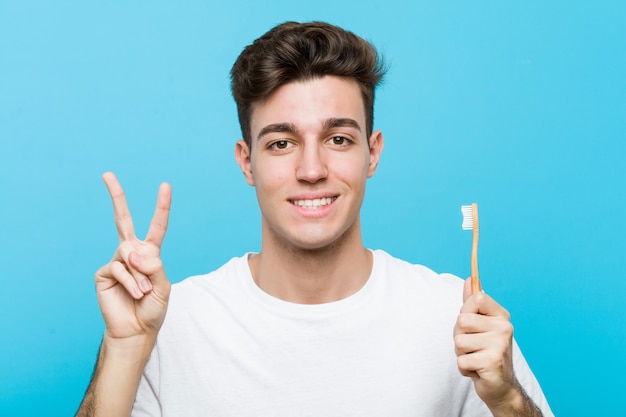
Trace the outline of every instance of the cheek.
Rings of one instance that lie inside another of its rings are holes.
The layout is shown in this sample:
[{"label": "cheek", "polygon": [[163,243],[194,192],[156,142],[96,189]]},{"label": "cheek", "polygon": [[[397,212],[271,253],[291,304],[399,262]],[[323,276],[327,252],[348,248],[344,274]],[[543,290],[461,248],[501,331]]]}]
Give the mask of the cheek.
[{"label": "cheek", "polygon": [[369,158],[365,158],[361,155],[360,155],[347,158],[340,161],[336,161],[334,172],[339,177],[350,183],[359,183],[364,182],[368,175],[369,169]]},{"label": "cheek", "polygon": [[265,193],[272,192],[280,188],[288,179],[288,173],[286,167],[282,166],[282,164],[275,164],[261,163],[259,164],[253,164],[253,174],[255,185],[257,189],[257,192]]}]

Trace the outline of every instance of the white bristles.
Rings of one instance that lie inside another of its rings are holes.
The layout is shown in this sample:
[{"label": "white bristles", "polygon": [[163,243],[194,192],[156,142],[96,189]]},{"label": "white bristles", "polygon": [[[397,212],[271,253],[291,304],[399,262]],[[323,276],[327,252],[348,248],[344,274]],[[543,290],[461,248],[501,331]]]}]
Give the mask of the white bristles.
[{"label": "white bristles", "polygon": [[464,205],[460,207],[463,215],[463,219],[462,228],[464,230],[472,230],[473,228],[473,222],[474,224],[472,206],[470,205]]}]

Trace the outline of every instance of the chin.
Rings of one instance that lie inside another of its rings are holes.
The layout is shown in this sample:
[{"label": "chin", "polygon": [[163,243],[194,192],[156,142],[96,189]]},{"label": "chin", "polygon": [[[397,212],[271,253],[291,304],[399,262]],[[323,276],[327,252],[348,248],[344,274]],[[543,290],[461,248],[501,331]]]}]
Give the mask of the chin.
[{"label": "chin", "polygon": [[270,239],[263,239],[266,243],[288,251],[292,253],[303,252],[322,252],[330,250],[336,250],[351,240],[355,237],[360,238],[358,220],[355,222],[340,228],[338,224],[320,224],[316,225],[310,224],[304,225],[288,224],[281,224],[280,227],[275,227],[268,222],[264,222],[263,234]]},{"label": "chin", "polygon": [[330,235],[326,233],[325,235],[316,234],[292,236],[288,237],[284,236],[278,238],[278,241],[282,241],[282,244],[287,247],[293,252],[302,252],[319,253],[339,249],[347,239],[349,234],[347,231],[343,233]]}]

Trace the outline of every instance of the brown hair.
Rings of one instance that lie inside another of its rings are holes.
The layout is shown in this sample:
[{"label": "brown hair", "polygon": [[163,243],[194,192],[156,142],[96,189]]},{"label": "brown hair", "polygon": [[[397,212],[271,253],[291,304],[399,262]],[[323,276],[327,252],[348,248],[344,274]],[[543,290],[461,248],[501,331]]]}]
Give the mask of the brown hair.
[{"label": "brown hair", "polygon": [[280,87],[291,82],[309,80],[327,75],[341,76],[355,80],[360,87],[365,108],[367,138],[373,130],[373,110],[375,89],[382,79],[386,70],[383,61],[372,44],[350,32],[338,27],[322,22],[299,23],[295,22],[286,22],[273,28],[244,49],[231,69],[231,88],[238,110],[238,115],[243,137],[247,144],[251,147],[251,130],[250,121],[253,104],[265,100]]}]

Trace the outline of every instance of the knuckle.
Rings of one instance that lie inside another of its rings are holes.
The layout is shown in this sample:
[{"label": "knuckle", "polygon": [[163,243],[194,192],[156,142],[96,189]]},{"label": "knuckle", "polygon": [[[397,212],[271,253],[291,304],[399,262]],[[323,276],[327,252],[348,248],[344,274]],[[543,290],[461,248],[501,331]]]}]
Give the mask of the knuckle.
[{"label": "knuckle", "polygon": [[118,261],[112,261],[110,265],[110,275],[117,280],[120,281],[128,274],[128,271],[124,264]]},{"label": "knuckle", "polygon": [[457,367],[461,370],[465,369],[465,361],[463,357],[464,356],[457,356]]},{"label": "knuckle", "polygon": [[163,269],[163,265],[162,261],[159,257],[155,257],[154,259],[153,257],[153,262],[151,266],[152,268],[151,267],[152,272],[155,272]]},{"label": "knuckle", "polygon": [[455,352],[457,356],[458,356],[464,353],[467,349],[467,339],[464,334],[458,334],[454,336],[454,340]]},{"label": "knuckle", "polygon": [[493,351],[494,359],[497,358],[499,359],[503,357],[507,350],[509,345],[507,341],[505,340],[500,340],[499,342],[495,344],[495,348]]},{"label": "knuckle", "polygon": [[96,278],[100,276],[102,276],[106,274],[107,266],[109,265],[102,265],[94,274]]},{"label": "knuckle", "polygon": [[501,320],[498,327],[498,331],[504,336],[508,339],[512,338],[512,337],[514,333],[514,327],[511,322],[505,320]]},{"label": "knuckle", "polygon": [[143,265],[141,269],[142,272],[147,275],[151,275],[163,269],[163,264],[161,258],[157,256],[151,256],[149,257],[145,257]]},{"label": "knuckle", "polygon": [[489,350],[485,352],[485,362],[490,365],[487,367],[493,368],[497,368],[502,362],[502,355],[501,355],[499,350]]},{"label": "knuckle", "polygon": [[466,313],[460,313],[457,319],[457,324],[459,328],[459,329],[463,330],[468,328],[471,324],[472,320],[471,315]]},{"label": "knuckle", "polygon": [[512,323],[508,321],[507,320],[504,331],[505,333],[509,338],[513,336],[514,332],[514,327]]},{"label": "knuckle", "polygon": [[468,359],[466,355],[461,355],[457,357],[457,366],[462,375],[467,376],[467,375],[470,371],[469,365],[468,363]]},{"label": "knuckle", "polygon": [[479,305],[480,305],[484,304],[487,300],[488,296],[484,292],[480,291],[474,294],[476,301]]},{"label": "knuckle", "polygon": [[118,248],[118,251],[122,258],[126,261],[128,260],[128,255],[134,250],[134,246],[133,243],[127,240],[125,240],[121,242]]}]

